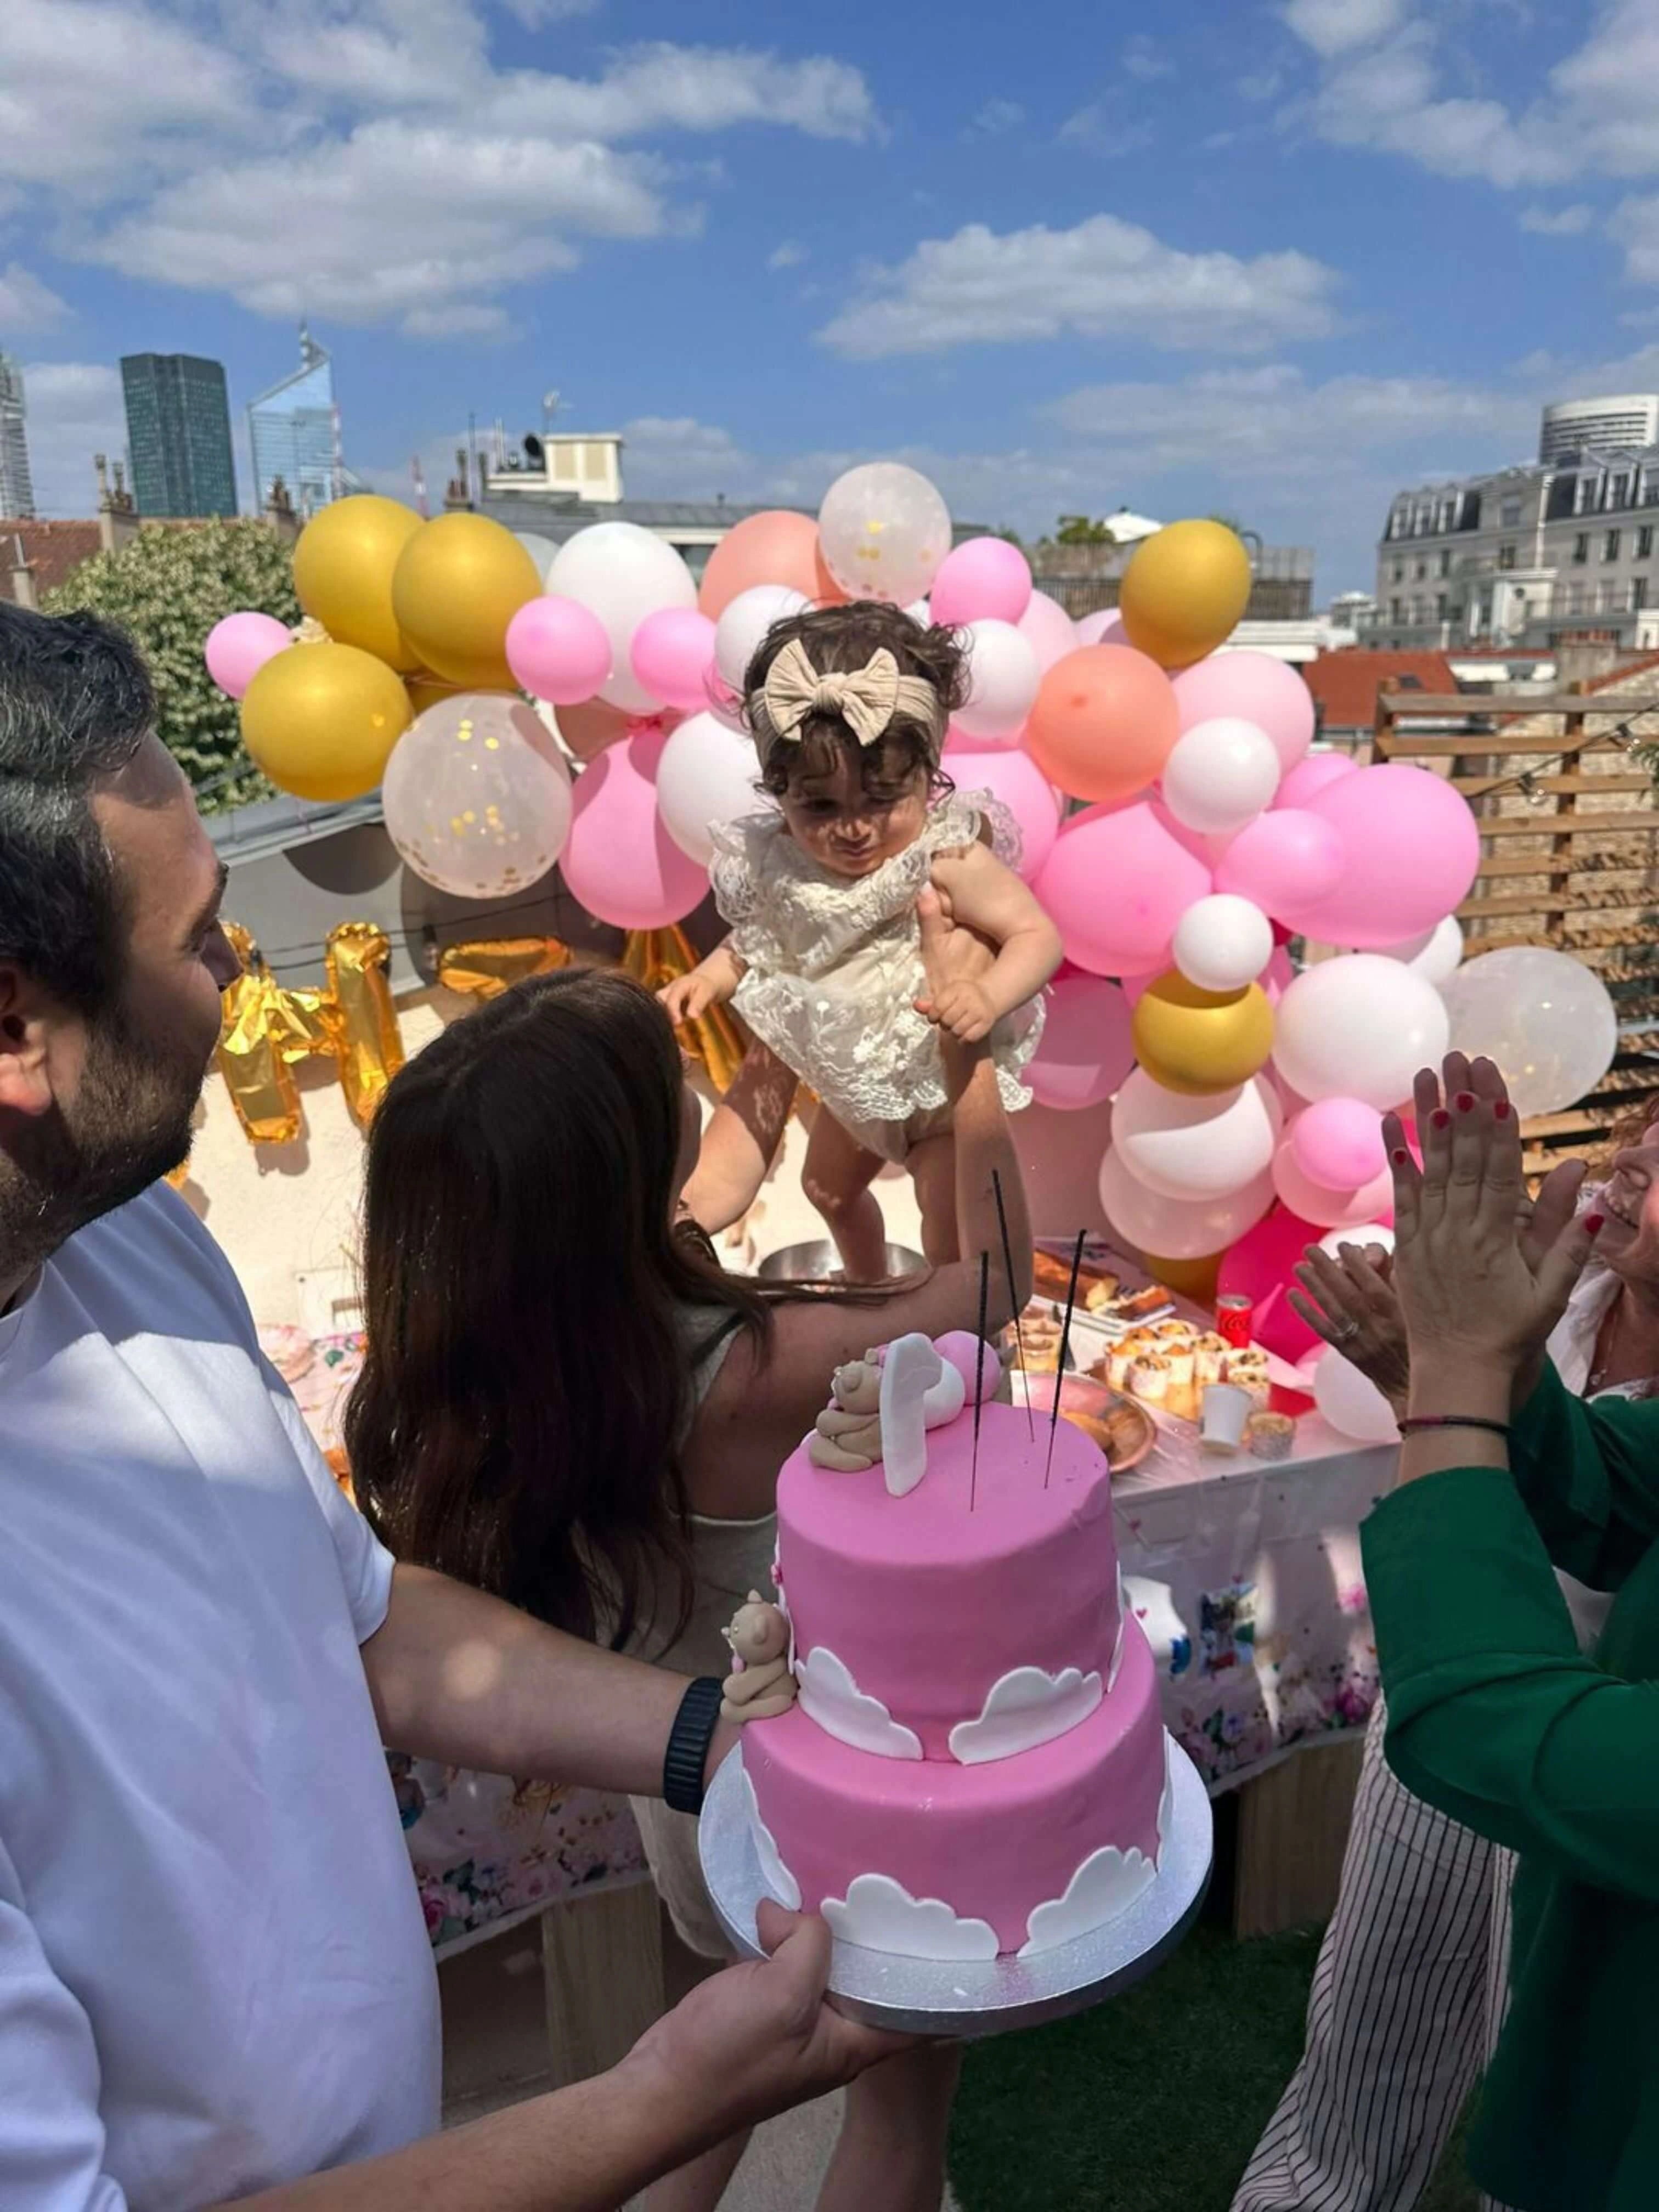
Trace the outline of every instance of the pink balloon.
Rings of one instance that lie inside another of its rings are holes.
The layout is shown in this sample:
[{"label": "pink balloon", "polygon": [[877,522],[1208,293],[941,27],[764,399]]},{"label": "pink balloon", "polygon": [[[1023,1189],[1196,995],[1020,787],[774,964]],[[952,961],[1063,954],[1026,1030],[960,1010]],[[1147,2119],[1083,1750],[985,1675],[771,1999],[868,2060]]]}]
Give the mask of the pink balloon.
[{"label": "pink balloon", "polygon": [[931,620],[936,624],[956,625],[984,619],[996,619],[1017,625],[1026,612],[1033,593],[1030,564],[1018,547],[997,538],[983,537],[963,542],[947,555],[935,574],[930,591]]},{"label": "pink balloon", "polygon": [[1314,734],[1316,711],[1312,695],[1297,670],[1267,653],[1242,650],[1213,653],[1180,673],[1172,680],[1180,706],[1182,731],[1218,717],[1237,717],[1257,726],[1270,737],[1286,770],[1295,766],[1307,752]]},{"label": "pink balloon", "polygon": [[1025,611],[1016,626],[1026,636],[1036,652],[1040,671],[1045,672],[1079,647],[1075,626],[1061,605],[1040,591],[1033,591]]},{"label": "pink balloon", "polygon": [[1120,986],[1131,1009],[1136,1006],[1150,987],[1165,970],[1161,969],[1137,975],[1126,975],[1118,979]]},{"label": "pink balloon", "polygon": [[506,631],[505,654],[515,680],[526,691],[555,705],[574,706],[591,699],[612,675],[612,649],[608,634],[597,616],[584,605],[572,599],[544,594],[526,603],[514,616]]},{"label": "pink balloon", "polygon": [[1018,749],[976,751],[950,745],[946,747],[951,775],[963,795],[985,790],[1010,811],[1021,833],[1021,855],[1018,872],[1028,881],[1034,880],[1049,857],[1060,830],[1060,798],[1027,754]]},{"label": "pink balloon", "polygon": [[623,929],[654,929],[681,920],[702,902],[709,887],[707,872],[676,844],[661,820],[656,800],[655,774],[668,735],[655,728],[641,727],[605,750],[582,772],[575,785],[571,830],[559,865],[567,889],[587,912],[601,921]]},{"label": "pink balloon", "polygon": [[[1480,834],[1472,810],[1449,782],[1427,770],[1400,763],[1364,768],[1316,793],[1306,811],[1334,829],[1346,855],[1338,880],[1328,891],[1294,901],[1284,899],[1271,910],[1276,918],[1310,938],[1363,951],[1384,949],[1431,930],[1466,897],[1480,866]],[[1267,822],[1287,818],[1274,812]]]},{"label": "pink balloon", "polygon": [[1064,824],[1034,890],[1061,933],[1067,957],[1077,965],[1103,976],[1139,975],[1164,969],[1170,961],[1174,928],[1188,905],[1213,888],[1210,872],[1162,828],[1148,803],[1139,801],[1121,806],[1099,805],[1087,810]]},{"label": "pink balloon", "polygon": [[1330,1097],[1310,1105],[1291,1121],[1287,1133],[1297,1166],[1312,1184],[1339,1192],[1374,1182],[1388,1165],[1379,1113],[1360,1100]]},{"label": "pink balloon", "polygon": [[1115,607],[1097,611],[1079,619],[1075,625],[1078,643],[1081,646],[1100,643],[1127,644],[1128,641],[1123,631],[1121,611]]},{"label": "pink balloon", "polygon": [[1308,810],[1274,808],[1245,826],[1234,838],[1214,867],[1217,890],[1249,898],[1277,921],[1285,921],[1336,890],[1349,861],[1344,840],[1329,822]]},{"label": "pink balloon", "polygon": [[230,697],[240,701],[256,672],[275,654],[289,647],[294,643],[290,630],[277,619],[253,610],[228,614],[213,627],[204,644],[204,659],[210,678]]},{"label": "pink balloon", "polygon": [[1077,973],[1054,982],[1048,990],[1044,1031],[1024,1077],[1039,1104],[1071,1112],[1092,1106],[1113,1097],[1135,1061],[1129,1004],[1120,987],[1095,975]]},{"label": "pink balloon", "polygon": [[1388,1170],[1356,1187],[1332,1188],[1311,1180],[1297,1162],[1291,1138],[1287,1134],[1280,1142],[1272,1166],[1273,1185],[1281,1202],[1304,1220],[1318,1224],[1321,1234],[1331,1229],[1355,1228],[1371,1222],[1393,1223],[1393,1176]]},{"label": "pink balloon", "polygon": [[1302,1261],[1306,1249],[1325,1233],[1320,1227],[1280,1206],[1277,1206],[1234,1244],[1222,1260],[1217,1283],[1218,1296],[1243,1296],[1252,1301],[1251,1334],[1255,1341],[1293,1365],[1323,1341],[1289,1306],[1288,1293],[1294,1285],[1293,1268]]},{"label": "pink balloon", "polygon": [[[1271,1006],[1276,1006],[1284,992],[1294,979],[1295,972],[1288,954],[1282,945],[1275,948],[1266,969],[1259,980]],[[1283,1095],[1284,1086],[1276,1086]]]},{"label": "pink balloon", "polygon": [[714,674],[715,623],[694,608],[664,608],[645,617],[635,630],[630,647],[630,661],[635,679],[646,690],[669,705],[689,711],[708,710]]},{"label": "pink balloon", "polygon": [[1273,805],[1279,808],[1304,808],[1318,793],[1358,771],[1358,763],[1347,755],[1338,753],[1310,754],[1291,769],[1282,780]]}]

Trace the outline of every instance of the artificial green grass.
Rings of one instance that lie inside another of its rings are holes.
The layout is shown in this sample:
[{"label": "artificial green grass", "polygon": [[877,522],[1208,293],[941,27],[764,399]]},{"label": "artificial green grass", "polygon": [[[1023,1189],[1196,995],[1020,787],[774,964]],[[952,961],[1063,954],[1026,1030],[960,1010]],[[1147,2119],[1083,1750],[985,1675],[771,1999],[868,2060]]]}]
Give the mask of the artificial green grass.
[{"label": "artificial green grass", "polygon": [[[1238,2178],[1301,2052],[1307,1994],[1320,1940],[1317,1929],[1240,1943],[1201,1923],[1164,1966],[1129,1994],[1069,2021],[971,2046],[953,2122],[949,2171],[963,2212],[1226,2212]],[[1476,2197],[1452,2154],[1419,2212],[1472,2212]]]}]

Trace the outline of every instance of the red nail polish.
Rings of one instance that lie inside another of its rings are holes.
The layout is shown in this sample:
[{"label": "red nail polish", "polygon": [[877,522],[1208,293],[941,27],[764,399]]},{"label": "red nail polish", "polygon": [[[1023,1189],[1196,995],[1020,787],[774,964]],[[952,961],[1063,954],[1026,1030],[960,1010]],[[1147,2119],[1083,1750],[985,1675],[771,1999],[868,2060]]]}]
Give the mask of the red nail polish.
[{"label": "red nail polish", "polygon": [[1442,1109],[1436,1109],[1431,1115],[1431,1126],[1437,1129],[1444,1129],[1449,1127],[1450,1120],[1449,1114]]},{"label": "red nail polish", "polygon": [[1494,1104],[1493,1111],[1495,1118],[1499,1121],[1504,1121],[1510,1117],[1511,1109],[1509,1101],[1500,1100]]},{"label": "red nail polish", "polygon": [[1406,1166],[1411,1156],[1406,1148],[1401,1147],[1395,1150],[1391,1154],[1391,1161],[1395,1167]]},{"label": "red nail polish", "polygon": [[1598,1213],[1594,1213],[1587,1217],[1586,1226],[1589,1234],[1593,1237],[1598,1234],[1604,1223],[1605,1217]]},{"label": "red nail polish", "polygon": [[1463,1092],[1457,1095],[1455,1103],[1458,1112],[1466,1114],[1473,1110],[1476,1102],[1473,1093]]}]

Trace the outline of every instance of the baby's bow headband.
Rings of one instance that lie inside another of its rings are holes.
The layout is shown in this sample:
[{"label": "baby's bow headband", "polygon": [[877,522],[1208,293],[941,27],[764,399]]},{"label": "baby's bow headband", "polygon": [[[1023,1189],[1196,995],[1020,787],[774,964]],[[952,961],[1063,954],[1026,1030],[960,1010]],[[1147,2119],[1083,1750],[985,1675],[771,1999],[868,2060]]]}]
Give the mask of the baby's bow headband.
[{"label": "baby's bow headband", "polygon": [[840,715],[864,748],[877,743],[898,713],[905,712],[932,726],[939,717],[939,700],[933,685],[924,678],[902,674],[891,650],[879,647],[860,670],[818,672],[800,641],[793,640],[781,649],[767,676],[762,694],[767,720],[776,738],[798,741],[802,726],[815,712]]}]

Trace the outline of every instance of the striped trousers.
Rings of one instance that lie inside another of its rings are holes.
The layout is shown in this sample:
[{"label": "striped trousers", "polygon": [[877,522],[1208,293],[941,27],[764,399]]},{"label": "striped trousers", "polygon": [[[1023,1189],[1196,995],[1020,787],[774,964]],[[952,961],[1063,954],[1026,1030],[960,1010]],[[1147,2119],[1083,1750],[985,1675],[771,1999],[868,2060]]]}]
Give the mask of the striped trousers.
[{"label": "striped trousers", "polygon": [[1368,1735],[1337,1906],[1322,1948],[1310,1994],[1304,2054],[1238,2186],[1231,2212],[1409,2212],[1429,2182],[1468,2094],[1484,2069],[1501,2023],[1507,1984],[1511,1856],[1415,1798],[1394,1776],[1382,1753],[1385,1717],[1380,1698]]}]

